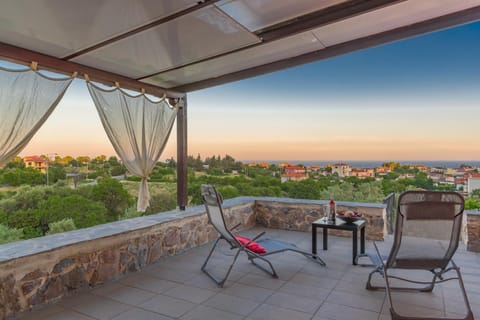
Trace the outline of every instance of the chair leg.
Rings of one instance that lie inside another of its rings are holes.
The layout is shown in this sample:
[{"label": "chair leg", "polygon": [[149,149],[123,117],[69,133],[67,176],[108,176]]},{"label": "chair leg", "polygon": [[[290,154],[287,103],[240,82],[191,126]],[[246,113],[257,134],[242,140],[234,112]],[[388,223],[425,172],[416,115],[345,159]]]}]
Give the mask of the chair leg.
[{"label": "chair leg", "polygon": [[316,262],[323,266],[326,266],[326,263],[316,254],[315,254],[301,250],[290,248],[289,251],[295,252],[301,254],[307,258],[311,259]]},{"label": "chair leg", "polygon": [[219,287],[223,287],[237,259],[239,255],[242,250],[238,249],[234,257],[233,261],[229,267],[225,275],[222,279],[218,279],[214,277],[211,273],[206,270],[206,265],[207,267],[208,262],[212,255],[218,243],[222,238],[220,236],[215,242],[204,263],[201,268],[201,270],[209,276]]},{"label": "chair leg", "polygon": [[[422,282],[412,281],[404,278],[393,276],[389,277],[412,283],[423,284],[427,284],[427,286],[423,287],[390,287],[390,289],[398,291],[410,291],[429,292],[433,291],[438,275],[434,274],[431,282]],[[369,274],[368,279],[366,285],[367,290],[384,290],[387,288],[384,286],[374,286],[371,281],[373,274],[378,273],[384,278],[386,277],[383,268],[377,268]]]},{"label": "chair leg", "polygon": [[299,253],[303,254],[306,257],[313,260],[314,261],[319,264],[323,266],[326,266],[326,264],[319,256],[315,254],[311,254],[302,252]]},{"label": "chair leg", "polygon": [[[268,260],[258,255],[249,253],[248,255],[248,259],[249,259],[251,263],[263,271],[270,275],[274,278],[278,278],[278,275],[271,262]],[[256,263],[254,260],[255,259],[259,259],[265,262],[270,268],[270,270],[261,265]]]},{"label": "chair leg", "polygon": [[[394,308],[392,299],[391,294],[391,290],[398,290],[398,288],[391,288],[389,285],[389,277],[386,269],[384,277],[386,282],[386,293],[389,300],[390,306],[390,312],[392,320],[435,320],[439,318],[423,317],[417,317],[403,316],[397,313]],[[450,278],[444,281],[457,279],[463,295],[464,301],[466,307],[467,313],[464,317],[458,318],[441,318],[447,320],[474,320],[473,314],[470,306],[461,275],[458,267],[452,262],[454,266],[453,268],[457,273],[457,278]],[[425,292],[423,289],[433,288],[436,283],[436,279],[441,277],[438,273],[434,273],[434,276],[430,286],[420,289],[419,291]]]},{"label": "chair leg", "polygon": [[369,290],[383,290],[386,288],[382,286],[373,286],[371,282],[373,274],[378,273],[382,275],[383,277],[382,269],[380,268],[376,268],[369,274],[368,279],[366,285],[366,289]]}]

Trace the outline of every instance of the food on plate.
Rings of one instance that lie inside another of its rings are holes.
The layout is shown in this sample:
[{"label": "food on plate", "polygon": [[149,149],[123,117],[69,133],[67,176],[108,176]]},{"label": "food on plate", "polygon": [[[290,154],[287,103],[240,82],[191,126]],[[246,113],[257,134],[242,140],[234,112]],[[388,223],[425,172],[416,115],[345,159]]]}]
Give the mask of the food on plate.
[{"label": "food on plate", "polygon": [[338,212],[338,215],[341,216],[349,218],[356,217],[361,217],[361,213],[350,210],[344,210],[346,211],[342,211]]}]

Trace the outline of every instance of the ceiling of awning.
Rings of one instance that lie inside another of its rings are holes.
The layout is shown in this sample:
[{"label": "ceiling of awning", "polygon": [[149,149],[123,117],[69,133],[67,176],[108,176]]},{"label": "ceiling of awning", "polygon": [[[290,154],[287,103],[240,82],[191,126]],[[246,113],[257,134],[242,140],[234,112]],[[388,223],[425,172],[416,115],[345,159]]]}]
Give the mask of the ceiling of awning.
[{"label": "ceiling of awning", "polygon": [[[144,84],[180,92],[187,92],[286,68],[465,23],[480,20],[480,0],[219,0],[194,1],[187,0],[7,0],[0,3],[0,46],[0,57],[26,63],[32,52],[48,57],[49,68],[67,72],[69,68],[85,66],[89,70],[98,70],[130,79]],[[17,50],[26,50],[17,58],[12,55]]]}]

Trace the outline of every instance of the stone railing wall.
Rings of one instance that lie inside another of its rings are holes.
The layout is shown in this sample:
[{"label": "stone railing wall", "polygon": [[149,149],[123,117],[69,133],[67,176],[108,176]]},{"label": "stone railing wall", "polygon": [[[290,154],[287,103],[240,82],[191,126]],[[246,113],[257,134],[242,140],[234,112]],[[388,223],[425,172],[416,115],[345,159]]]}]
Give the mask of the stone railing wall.
[{"label": "stone railing wall", "polygon": [[480,252],[480,211],[465,211],[466,221],[466,242],[468,251],[476,252]]},{"label": "stone railing wall", "polygon": [[[158,261],[161,257],[175,254],[206,243],[218,236],[209,223],[203,206],[196,206],[183,211],[172,211],[144,217],[121,221],[49,236],[12,243],[0,246],[0,319],[4,319],[16,313],[30,309],[47,302],[54,301],[78,289],[94,286],[127,273],[136,271],[148,264]],[[242,224],[244,228],[250,228],[259,223],[267,227],[303,231],[311,231],[311,222],[323,216],[323,206],[327,202],[292,199],[242,197],[225,201],[224,206],[228,225]],[[383,238],[384,204],[340,203],[337,207],[354,209],[363,213],[368,220],[367,238],[379,240]]]},{"label": "stone railing wall", "polygon": [[[275,198],[261,198],[256,200],[256,211],[257,221],[261,224],[267,227],[280,229],[302,231],[311,231],[311,226],[312,222],[323,217],[324,206],[329,203],[326,201],[289,199]],[[386,213],[384,204],[361,203],[349,202],[337,202],[337,210],[350,210],[360,212],[366,220],[366,238],[369,240],[383,240],[386,233]],[[334,235],[351,237],[352,233],[347,231],[335,230],[330,230],[329,234]]]},{"label": "stone railing wall", "polygon": [[[4,319],[13,314],[30,309],[46,302],[53,301],[77,289],[93,286],[118,277],[129,272],[137,271],[146,265],[157,261],[163,256],[176,254],[187,249],[204,244],[214,239],[218,235],[209,223],[203,205],[182,211],[165,212],[155,215],[101,225],[90,228],[13,243],[0,246],[0,319]],[[256,225],[254,205],[254,201],[247,199],[237,201],[231,201],[230,206],[226,206],[227,223],[233,225],[240,223],[247,228]]]}]

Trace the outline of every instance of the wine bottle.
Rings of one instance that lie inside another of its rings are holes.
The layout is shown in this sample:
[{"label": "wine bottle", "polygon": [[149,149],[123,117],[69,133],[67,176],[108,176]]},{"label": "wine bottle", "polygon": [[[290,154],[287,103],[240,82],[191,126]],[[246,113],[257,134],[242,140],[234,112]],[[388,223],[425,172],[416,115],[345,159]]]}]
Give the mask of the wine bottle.
[{"label": "wine bottle", "polygon": [[331,194],[330,197],[329,207],[330,207],[329,219],[331,222],[335,222],[336,216],[336,205],[335,203],[333,194]]}]

